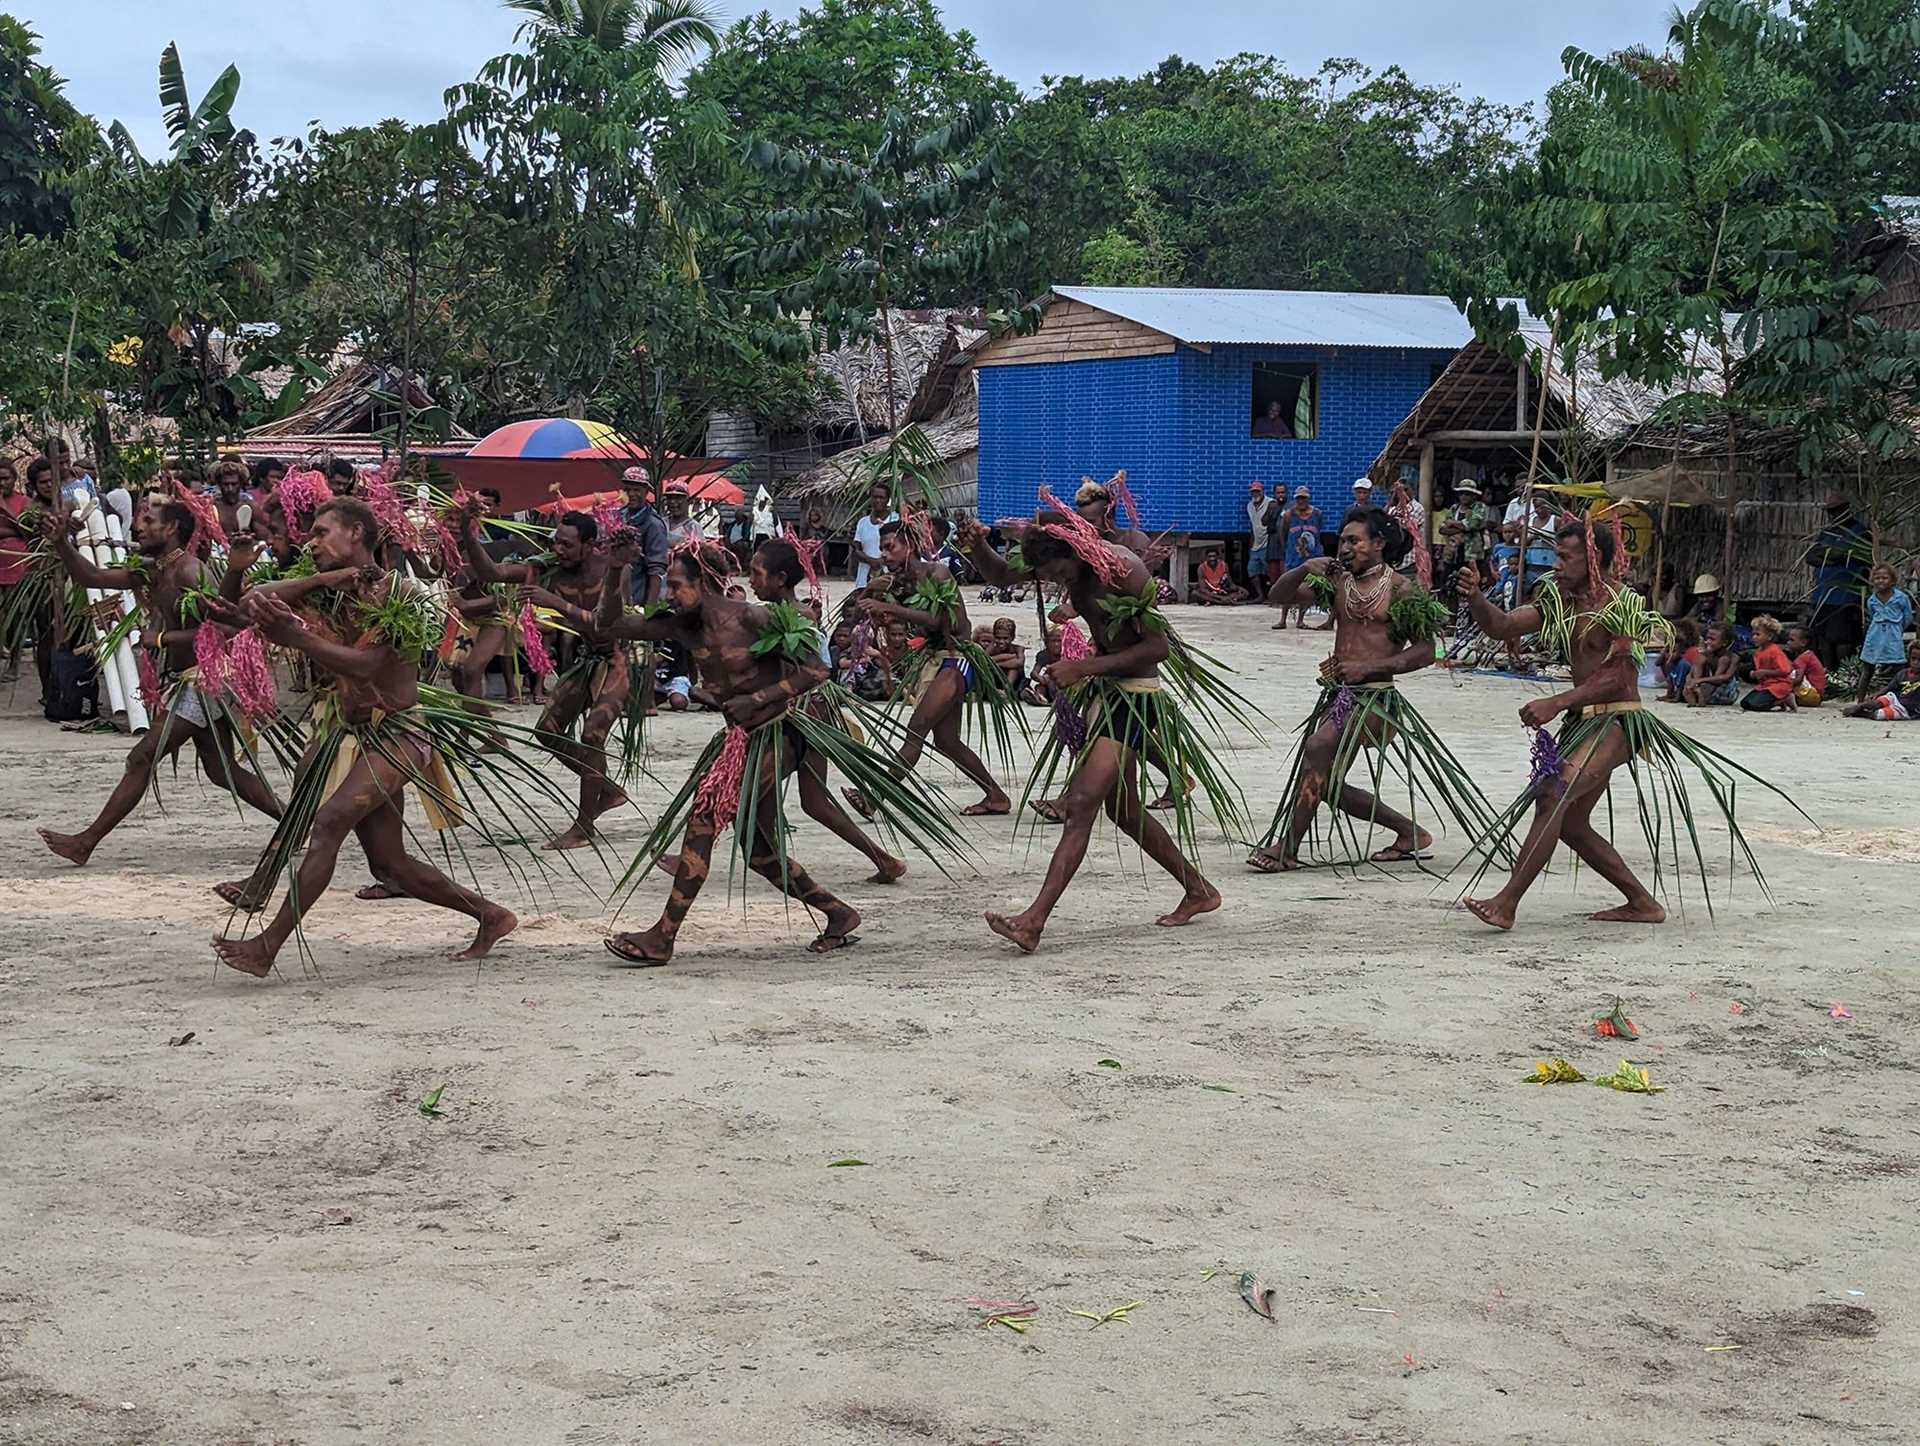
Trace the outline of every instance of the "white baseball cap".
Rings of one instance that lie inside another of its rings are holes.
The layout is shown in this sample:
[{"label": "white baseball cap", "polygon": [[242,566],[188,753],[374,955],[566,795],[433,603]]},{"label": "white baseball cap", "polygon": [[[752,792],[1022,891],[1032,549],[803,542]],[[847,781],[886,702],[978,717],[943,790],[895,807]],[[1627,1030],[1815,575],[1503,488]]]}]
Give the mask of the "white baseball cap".
[{"label": "white baseball cap", "polygon": [[1355,479],[1352,485],[1353,490],[1357,491],[1365,489],[1371,489],[1374,485],[1370,478],[1363,477]]}]

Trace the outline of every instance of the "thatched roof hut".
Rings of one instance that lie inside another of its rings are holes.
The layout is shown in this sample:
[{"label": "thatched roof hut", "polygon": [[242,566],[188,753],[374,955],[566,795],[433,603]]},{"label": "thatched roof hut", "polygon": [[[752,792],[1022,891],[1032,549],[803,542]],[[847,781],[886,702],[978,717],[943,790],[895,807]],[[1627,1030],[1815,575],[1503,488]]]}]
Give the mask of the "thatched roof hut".
[{"label": "thatched roof hut", "polygon": [[[984,329],[960,326],[954,313],[943,328],[939,345],[924,357],[899,412],[901,427],[918,426],[937,460],[934,482],[944,508],[971,510],[977,501],[978,392],[971,366],[978,349],[989,337]],[[883,428],[867,441],[828,458],[791,477],[782,488],[782,495],[805,506],[823,506],[834,524],[858,505],[858,491],[874,459],[885,451],[892,437]]]},{"label": "thatched roof hut", "polygon": [[1432,509],[1446,506],[1459,479],[1522,481],[1530,471],[1537,423],[1540,439],[1539,479],[1606,482],[1612,491],[1655,504],[1673,503],[1666,516],[1665,558],[1681,573],[1724,572],[1728,498],[1733,498],[1733,569],[1726,583],[1737,598],[1791,606],[1810,585],[1801,555],[1821,522],[1822,482],[1801,476],[1792,460],[1794,437],[1778,431],[1736,431],[1732,483],[1728,483],[1726,424],[1714,421],[1680,425],[1655,420],[1659,406],[1679,389],[1725,394],[1716,339],[1683,339],[1699,370],[1690,386],[1659,390],[1623,378],[1603,379],[1594,360],[1581,356],[1569,367],[1544,323],[1528,317],[1521,326],[1527,361],[1518,364],[1478,340],[1464,347],[1395,430],[1369,470],[1378,484],[1417,475]]},{"label": "thatched roof hut", "polygon": [[[396,449],[391,437],[399,422],[401,397],[415,416],[439,409],[437,403],[416,376],[408,376],[395,367],[356,360],[323,385],[289,416],[249,430],[240,440],[222,445],[221,452],[248,458],[274,456],[294,461],[334,456],[362,463],[380,460]],[[472,445],[475,436],[457,425],[450,425],[446,442],[410,441],[410,450],[427,455],[460,455]]]}]

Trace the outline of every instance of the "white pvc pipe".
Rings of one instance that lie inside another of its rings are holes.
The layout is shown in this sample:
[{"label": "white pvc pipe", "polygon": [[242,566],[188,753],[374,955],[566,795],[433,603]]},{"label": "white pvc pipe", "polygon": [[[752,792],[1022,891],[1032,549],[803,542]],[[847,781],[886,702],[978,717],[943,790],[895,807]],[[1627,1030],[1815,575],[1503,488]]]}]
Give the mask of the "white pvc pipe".
[{"label": "white pvc pipe", "polygon": [[[140,684],[137,649],[143,635],[136,626],[116,654],[116,662],[127,698],[130,731],[135,734],[144,733],[151,723]],[[109,508],[105,513],[105,526],[115,566],[125,566],[129,560],[130,551],[120,516]],[[122,615],[136,615],[139,605],[131,591],[122,590],[118,595]]]},{"label": "white pvc pipe", "polygon": [[[137,666],[130,641],[123,641],[110,657],[95,656],[95,673],[106,685],[113,712],[126,717],[130,732],[139,733],[148,728],[149,720],[140,695]],[[111,533],[117,529],[117,517],[110,526],[108,514],[98,507],[90,507],[84,519],[85,535],[91,559],[97,567],[119,567],[125,560],[123,552],[116,552]],[[123,616],[131,609],[132,600],[124,590],[109,591],[89,588],[87,592],[91,603],[106,601]],[[94,626],[96,644],[104,638],[104,633],[96,622]]]}]

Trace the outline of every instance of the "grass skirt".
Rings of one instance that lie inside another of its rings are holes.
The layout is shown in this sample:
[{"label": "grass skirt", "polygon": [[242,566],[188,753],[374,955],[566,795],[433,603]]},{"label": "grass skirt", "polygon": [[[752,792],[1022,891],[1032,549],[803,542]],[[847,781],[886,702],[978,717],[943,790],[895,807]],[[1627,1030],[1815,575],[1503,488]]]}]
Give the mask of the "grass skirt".
[{"label": "grass skirt", "polygon": [[1160,679],[1134,680],[1101,676],[1088,679],[1065,692],[1066,712],[1056,706],[1054,727],[1041,742],[1018,807],[1023,816],[1034,798],[1054,799],[1070,786],[1087,759],[1088,744],[1101,737],[1112,737],[1127,750],[1122,776],[1146,804],[1144,768],[1149,754],[1170,776],[1172,833],[1181,851],[1191,857],[1198,852],[1196,792],[1229,837],[1243,836],[1247,828],[1245,798],[1208,743],[1207,732],[1220,733],[1218,727],[1198,726],[1170,689],[1160,686]]},{"label": "grass skirt", "polygon": [[[1670,725],[1649,709],[1637,707],[1623,711],[1585,712],[1565,720],[1556,737],[1560,756],[1568,757],[1615,726],[1623,731],[1630,751],[1624,767],[1632,781],[1642,834],[1654,862],[1652,892],[1665,898],[1670,874],[1674,898],[1684,900],[1682,885],[1689,857],[1699,876],[1710,917],[1713,900],[1687,776],[1691,771],[1705,784],[1709,799],[1729,829],[1729,877],[1743,864],[1770,903],[1772,894],[1736,816],[1736,790],[1743,779],[1780,797],[1812,824],[1813,820],[1784,792],[1763,778]],[[1473,846],[1483,856],[1465,892],[1473,891],[1493,865],[1490,846],[1524,825],[1545,790],[1555,788],[1555,780],[1530,785],[1498,816]],[[1606,803],[1608,836],[1614,836],[1614,814],[1610,781]]]},{"label": "grass skirt", "polygon": [[[685,783],[665,807],[616,887],[623,898],[657,862],[679,848],[687,826],[701,813],[735,825],[735,856],[745,858],[758,831],[768,827],[784,874],[789,831],[785,799],[791,766],[806,752],[816,753],[862,794],[885,829],[923,854],[945,875],[948,860],[966,861],[973,851],[942,798],[912,774],[898,775],[891,760],[854,736],[840,710],[851,705],[834,695],[808,707],[817,689],[788,712],[749,733],[730,725],[715,733],[696,760]],[[779,780],[771,789],[753,786],[754,781],[771,776]],[[865,715],[885,720],[888,727],[899,726],[871,708]],[[715,775],[725,775],[725,782],[716,789]]]},{"label": "grass skirt", "polygon": [[[1305,773],[1307,744],[1341,707],[1349,710],[1338,740],[1321,809],[1317,809],[1305,843],[1319,855],[1314,862],[1355,865],[1368,861],[1371,821],[1353,818],[1333,803],[1334,780],[1351,781],[1350,768],[1362,752],[1371,754],[1364,785],[1378,802],[1392,806],[1397,800],[1384,797],[1390,783],[1405,792],[1404,813],[1421,827],[1423,804],[1428,818],[1443,813],[1479,848],[1487,841],[1499,816],[1458,759],[1410,701],[1392,685],[1323,685],[1320,699],[1301,727],[1279,807],[1260,845],[1267,850],[1286,840]],[[1376,722],[1391,727],[1391,738],[1382,746],[1370,748],[1365,741]],[[1327,837],[1322,837],[1321,811],[1331,812],[1333,823]],[[1499,847],[1504,857],[1511,857],[1504,842]]]},{"label": "grass skirt", "polygon": [[[255,867],[241,913],[260,914],[305,847],[320,808],[345,778],[353,750],[393,762],[422,801],[437,834],[442,863],[459,862],[471,880],[475,846],[498,855],[530,896],[533,880],[558,857],[579,877],[568,853],[548,854],[538,846],[554,832],[543,811],[550,807],[559,818],[571,819],[576,800],[513,748],[539,744],[534,732],[474,710],[474,699],[422,685],[415,706],[355,724],[344,721],[331,688],[311,693],[306,720],[311,736],[296,765],[286,810]],[[420,841],[408,823],[409,839]]]}]

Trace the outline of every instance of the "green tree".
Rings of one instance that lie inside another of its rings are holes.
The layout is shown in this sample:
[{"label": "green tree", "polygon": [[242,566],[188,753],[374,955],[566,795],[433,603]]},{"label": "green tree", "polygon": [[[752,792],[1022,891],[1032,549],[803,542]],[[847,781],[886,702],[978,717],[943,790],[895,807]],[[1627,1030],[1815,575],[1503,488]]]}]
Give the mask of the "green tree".
[{"label": "green tree", "polygon": [[995,294],[988,288],[1029,234],[1023,221],[1008,216],[995,196],[999,173],[996,153],[989,140],[994,111],[984,100],[923,134],[901,110],[889,113],[874,151],[859,163],[784,149],[759,136],[745,143],[748,162],[808,195],[828,197],[828,204],[780,209],[766,216],[755,246],[736,259],[744,274],[769,279],[764,295],[783,316],[805,316],[826,346],[871,333],[880,343],[887,381],[890,445],[876,456],[876,471],[903,499],[906,481],[925,487],[932,451],[917,428],[901,429],[895,407],[891,321],[894,307],[921,303],[987,305],[991,326],[1031,327],[1038,315],[1010,290]]},{"label": "green tree", "polygon": [[504,254],[530,283],[521,357],[540,409],[603,417],[631,438],[659,476],[669,453],[694,450],[708,410],[755,397],[763,408],[806,379],[799,369],[774,365],[782,353],[794,361],[802,350],[795,330],[749,316],[743,303],[704,273],[707,252],[726,250],[723,210],[699,183],[724,160],[725,122],[717,106],[675,94],[660,49],[644,44],[607,45],[605,32],[538,24],[522,34],[526,49],[488,61],[475,82],[449,91],[448,134],[474,151],[499,206],[515,220]]},{"label": "green tree", "polygon": [[98,141],[97,129],[64,98],[64,81],[39,60],[38,36],[11,16],[0,13],[0,234],[59,238],[71,217],[71,173],[85,162]]},{"label": "green tree", "polygon": [[[948,116],[984,105],[1000,120],[1018,103],[1017,88],[985,64],[970,33],[947,29],[933,0],[823,0],[817,9],[802,9],[792,20],[777,20],[764,12],[734,24],[711,55],[686,76],[688,99],[718,105],[730,129],[828,161],[861,164],[881,145],[892,115],[905,116],[905,127],[918,135]],[[748,169],[738,177],[745,199],[778,197],[782,204],[805,207],[826,198],[807,194],[794,174],[776,178]]]}]

